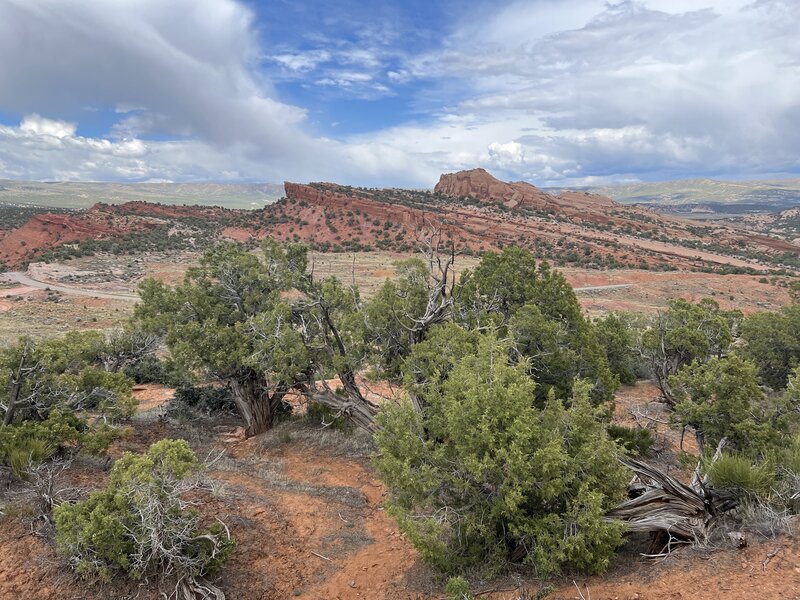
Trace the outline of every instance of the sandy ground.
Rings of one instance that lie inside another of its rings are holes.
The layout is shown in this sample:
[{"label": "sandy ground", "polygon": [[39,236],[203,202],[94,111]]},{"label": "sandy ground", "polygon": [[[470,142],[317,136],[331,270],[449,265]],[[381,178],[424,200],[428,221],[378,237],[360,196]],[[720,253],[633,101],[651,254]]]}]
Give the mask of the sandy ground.
[{"label": "sandy ground", "polygon": [[[363,437],[315,426],[300,417],[282,424],[267,434],[244,441],[233,436],[237,420],[175,424],[164,421],[161,409],[173,391],[159,385],[144,385],[134,391],[141,404],[130,434],[111,450],[116,457],[124,450],[142,451],[153,441],[166,437],[186,437],[201,456],[215,448],[227,451],[208,473],[216,483],[198,506],[207,519],[221,518],[230,526],[238,545],[218,583],[232,600],[284,600],[295,597],[310,600],[431,600],[443,598],[444,580],[427,568],[383,508],[387,492],[369,465],[370,448]],[[623,548],[605,576],[575,579],[585,599],[606,600],[714,599],[718,598],[759,599],[800,598],[800,539],[789,537],[763,539],[753,535],[746,550],[734,550],[726,543],[718,549],[682,549],[667,558],[655,561],[641,557],[635,547]],[[70,575],[47,539],[33,536],[25,516],[0,518],[0,598],[48,599],[53,598],[136,598],[155,600],[158,596],[153,582],[136,584],[118,580],[109,585],[87,587]],[[660,417],[656,388],[647,382],[621,389],[615,408],[618,421],[630,423],[633,414]],[[524,589],[532,599],[540,584],[524,571],[492,583],[474,581],[474,589],[494,600],[517,600]],[[100,485],[105,475],[94,465],[77,464],[71,477],[86,487]],[[545,597],[561,600],[581,598],[570,575],[554,581],[556,591]],[[8,500],[11,488],[0,491],[0,500]],[[659,424],[659,435],[676,436],[677,432],[664,431]],[[670,450],[674,450],[675,438],[670,437]]]}]

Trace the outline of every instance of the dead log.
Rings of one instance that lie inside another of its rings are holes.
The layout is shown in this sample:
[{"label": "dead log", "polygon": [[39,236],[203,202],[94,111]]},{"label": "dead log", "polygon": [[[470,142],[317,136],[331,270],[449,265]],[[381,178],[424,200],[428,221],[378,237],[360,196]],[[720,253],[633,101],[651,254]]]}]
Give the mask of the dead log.
[{"label": "dead log", "polygon": [[630,532],[662,533],[681,541],[697,541],[707,539],[720,516],[737,506],[737,500],[731,495],[717,491],[701,483],[694,489],[678,481],[657,468],[639,461],[622,457],[621,462],[633,470],[645,488],[642,493],[640,485],[637,491],[639,495],[622,503],[607,513],[606,519],[625,521]]}]

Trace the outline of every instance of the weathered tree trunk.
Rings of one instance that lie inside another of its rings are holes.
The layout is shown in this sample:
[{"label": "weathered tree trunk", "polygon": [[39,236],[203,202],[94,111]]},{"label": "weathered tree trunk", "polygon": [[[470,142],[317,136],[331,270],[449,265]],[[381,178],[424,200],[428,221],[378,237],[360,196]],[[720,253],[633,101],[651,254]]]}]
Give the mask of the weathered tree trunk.
[{"label": "weathered tree trunk", "polygon": [[689,541],[706,539],[721,515],[737,506],[737,502],[733,496],[717,492],[698,481],[694,489],[680,482],[656,468],[639,461],[628,459],[621,459],[623,463],[634,471],[645,489],[641,494],[624,502],[607,513],[606,518],[612,520],[621,520],[626,522],[630,531],[637,532],[664,533],[678,540]]},{"label": "weathered tree trunk", "polygon": [[3,425],[7,426],[12,423],[19,401],[20,394],[27,370],[26,364],[28,353],[27,346],[22,351],[19,364],[17,370],[12,374],[9,393],[9,399],[3,421]]},{"label": "weathered tree trunk", "polygon": [[309,391],[305,396],[310,400],[328,407],[336,411],[337,415],[345,417],[359,427],[369,432],[374,432],[378,427],[375,422],[375,418],[378,412],[378,406],[364,398],[359,390],[358,395],[361,399],[354,399],[348,391],[348,397],[343,397],[328,389]]},{"label": "weathered tree trunk", "polygon": [[248,377],[230,378],[230,384],[236,406],[245,424],[245,432],[248,437],[262,433],[272,428],[275,414],[288,389],[286,385],[280,384],[275,388],[272,394],[269,393],[269,388],[266,382],[256,374]]}]

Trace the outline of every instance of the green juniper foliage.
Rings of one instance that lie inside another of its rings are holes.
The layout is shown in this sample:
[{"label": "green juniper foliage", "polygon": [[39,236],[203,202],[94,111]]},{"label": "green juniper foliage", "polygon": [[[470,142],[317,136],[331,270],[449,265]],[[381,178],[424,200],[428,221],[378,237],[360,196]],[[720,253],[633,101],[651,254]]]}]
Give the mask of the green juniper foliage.
[{"label": "green juniper foliage", "polygon": [[174,574],[180,579],[211,575],[222,567],[233,549],[233,542],[218,523],[204,530],[200,525],[200,516],[197,510],[188,506],[182,495],[192,488],[191,481],[203,467],[184,440],[161,440],[151,446],[145,454],[126,453],[115,463],[105,487],[92,493],[86,500],[73,504],[62,504],[54,509],[58,547],[80,574],[86,578],[108,580],[119,571],[137,580],[151,573]]},{"label": "green juniper foliage", "polygon": [[481,337],[476,351],[459,357],[442,384],[424,390],[426,411],[417,413],[409,403],[386,408],[378,417],[383,428],[375,435],[380,452],[376,465],[392,491],[391,512],[426,560],[445,572],[460,572],[477,566],[496,574],[509,560],[531,563],[542,576],[567,568],[576,568],[589,572],[603,572],[622,538],[622,524],[603,522],[603,513],[622,498],[627,475],[617,460],[619,448],[607,435],[605,426],[588,399],[589,385],[578,383],[569,408],[551,394],[543,409],[535,407],[535,386],[523,364],[509,364],[509,345],[490,335]]}]

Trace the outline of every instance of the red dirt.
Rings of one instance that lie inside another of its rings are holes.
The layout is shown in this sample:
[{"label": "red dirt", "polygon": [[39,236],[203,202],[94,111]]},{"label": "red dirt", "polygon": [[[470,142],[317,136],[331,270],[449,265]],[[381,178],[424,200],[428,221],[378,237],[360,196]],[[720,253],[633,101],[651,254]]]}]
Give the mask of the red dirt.
[{"label": "red dirt", "polygon": [[149,217],[139,217],[119,216],[103,209],[104,204],[86,211],[77,212],[73,214],[43,214],[35,215],[23,226],[14,230],[0,240],[0,260],[13,268],[25,261],[39,256],[45,251],[64,244],[75,242],[88,238],[101,239],[138,231],[145,231],[159,226],[162,223]]},{"label": "red dirt", "polygon": [[30,535],[30,531],[14,519],[0,518],[0,594],[0,598],[6,599],[35,600],[49,600],[55,598],[83,598],[82,585],[76,582],[71,574],[58,559],[49,545],[42,540]]},{"label": "red dirt", "polygon": [[[723,598],[742,600],[779,600],[800,599],[800,539],[790,538],[759,542],[751,541],[750,546],[742,550],[711,553],[706,556],[690,552],[680,553],[661,563],[641,559],[635,560],[629,572],[618,577],[597,577],[586,580],[577,580],[585,599],[587,596],[586,585],[593,600],[660,600],[673,599],[716,600]],[[547,599],[556,600],[571,600],[580,598],[574,585],[566,582]]]},{"label": "red dirt", "polygon": [[133,390],[133,396],[138,402],[136,410],[140,413],[162,406],[174,397],[175,389],[159,384],[137,384]]},{"label": "red dirt", "polygon": [[[295,597],[310,600],[442,600],[444,583],[419,562],[419,556],[381,506],[386,498],[382,483],[362,459],[349,457],[332,441],[325,442],[306,426],[294,422],[287,428],[225,446],[228,452],[209,475],[226,486],[202,497],[199,507],[207,521],[217,517],[229,524],[238,544],[218,583],[231,600],[285,600]],[[665,560],[653,561],[639,556],[633,549],[624,548],[605,576],[576,580],[587,598],[585,583],[594,600],[654,600],[682,598],[709,600],[721,597],[752,599],[800,598],[800,539],[782,537],[761,542],[751,538],[748,549],[709,551],[682,549]],[[30,535],[23,518],[0,518],[0,597],[39,600],[62,597],[96,600],[137,595],[143,600],[156,600],[157,594],[151,581],[140,586],[117,580],[109,586],[89,587],[75,580],[49,543]],[[210,438],[205,425],[177,427],[162,422],[140,423],[112,451],[116,457],[124,449],[142,451],[153,441],[167,437]],[[616,409],[620,421],[630,420],[630,410],[652,407],[658,393],[653,385],[642,384],[619,391]],[[503,590],[480,596],[494,600],[517,600],[520,588],[534,594],[540,585],[535,580],[523,578],[522,588],[508,581],[474,586],[478,591]],[[100,485],[105,473],[79,466],[70,479],[83,485]],[[569,576],[554,582],[558,590],[546,597],[561,600],[580,598]],[[167,390],[149,385],[136,393],[152,399]],[[203,456],[216,442],[198,442],[197,452]],[[215,425],[217,432],[231,428],[225,425]]]}]

